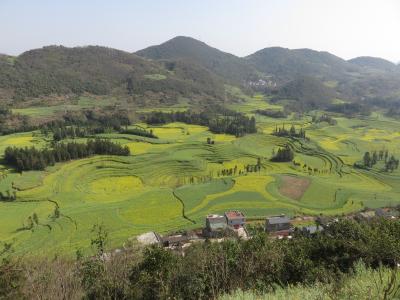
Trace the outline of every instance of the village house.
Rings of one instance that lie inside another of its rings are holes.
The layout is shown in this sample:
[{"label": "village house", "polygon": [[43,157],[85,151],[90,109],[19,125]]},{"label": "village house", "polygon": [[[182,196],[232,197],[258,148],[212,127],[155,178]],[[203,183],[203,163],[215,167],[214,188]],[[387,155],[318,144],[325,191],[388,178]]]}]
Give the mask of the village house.
[{"label": "village house", "polygon": [[245,217],[243,213],[239,211],[227,211],[229,212],[225,212],[225,216],[226,220],[228,226],[234,229],[238,229],[245,226],[246,221]]},{"label": "village house", "polygon": [[378,217],[389,219],[395,219],[399,217],[399,212],[396,210],[389,208],[379,208],[375,210],[375,215]]},{"label": "village house", "polygon": [[290,219],[284,215],[280,215],[282,216],[275,216],[267,218],[265,224],[265,231],[268,232],[272,233],[282,231],[288,231],[292,228],[291,227]]},{"label": "village house", "polygon": [[323,227],[322,227],[318,225],[308,225],[310,226],[305,226],[301,228],[301,230],[303,233],[303,234],[307,235],[311,235],[323,230]]},{"label": "village house", "polygon": [[144,233],[140,235],[137,237],[137,241],[141,244],[145,245],[162,244],[162,239],[160,235],[157,233],[152,231],[150,232]]},{"label": "village house", "polygon": [[206,218],[206,224],[204,232],[203,230],[203,235],[210,238],[219,238],[225,235],[225,234],[227,227],[227,220],[224,216],[212,214],[213,215],[208,215]]},{"label": "village house", "polygon": [[187,235],[179,234],[178,235],[174,235],[162,237],[162,245],[165,247],[174,247],[181,246],[189,242],[190,240],[190,239]]}]

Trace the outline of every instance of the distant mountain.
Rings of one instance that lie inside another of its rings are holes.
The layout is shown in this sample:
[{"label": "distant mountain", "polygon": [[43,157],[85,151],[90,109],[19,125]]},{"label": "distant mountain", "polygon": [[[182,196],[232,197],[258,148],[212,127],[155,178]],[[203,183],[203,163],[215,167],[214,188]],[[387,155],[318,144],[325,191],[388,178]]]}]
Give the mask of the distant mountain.
[{"label": "distant mountain", "polygon": [[207,70],[195,64],[181,61],[169,61],[168,65],[164,62],[152,62],[130,53],[110,48],[95,46],[69,48],[61,46],[50,46],[39,49],[31,50],[11,60],[7,57],[0,57],[0,89],[10,91],[2,94],[13,94],[14,99],[20,99],[31,98],[54,94],[80,94],[85,92],[100,95],[107,95],[111,93],[122,95],[136,94],[140,95],[151,92],[151,97],[164,100],[161,98],[176,99],[180,96],[188,97],[196,95],[210,98],[221,99],[224,95],[223,85],[218,78]]},{"label": "distant mountain", "polygon": [[297,77],[302,76],[310,76],[317,77],[324,80],[340,80],[349,75],[349,74],[358,70],[358,66],[355,66],[340,58],[327,52],[320,52],[308,49],[297,49],[293,50],[279,47],[272,47],[260,50],[246,57],[246,60],[251,64],[259,71],[275,77],[279,80],[285,82],[292,80]]},{"label": "distant mountain", "polygon": [[246,89],[242,91],[256,91],[274,95],[281,99],[293,99],[303,107],[314,107],[319,100],[322,106],[334,95],[345,100],[358,101],[384,98],[397,99],[400,94],[400,67],[382,59],[370,57],[360,57],[347,61],[329,53],[305,49],[292,50],[278,47],[266,48],[244,58],[238,57],[211,47],[204,43],[192,38],[179,36],[159,45],[140,50],[136,54],[99,46],[77,47],[50,46],[28,51],[18,56],[0,55],[0,100],[21,100],[53,95],[65,96],[85,93],[123,97],[144,105],[173,104],[183,97],[195,104],[233,100],[229,92],[225,91],[225,83]]},{"label": "distant mountain", "polygon": [[228,81],[242,84],[243,83],[254,78],[258,78],[257,71],[244,60],[243,59],[228,53],[223,52],[204,43],[190,37],[178,36],[162,44],[156,46],[152,46],[136,52],[137,55],[154,60],[171,59],[182,59],[191,61],[196,63],[213,72]]},{"label": "distant mountain", "polygon": [[395,71],[399,69],[397,65],[387,60],[380,58],[375,57],[363,56],[364,57],[359,57],[352,59],[351,59],[347,62],[349,62],[360,67],[373,69],[381,71],[390,72],[391,72]]}]

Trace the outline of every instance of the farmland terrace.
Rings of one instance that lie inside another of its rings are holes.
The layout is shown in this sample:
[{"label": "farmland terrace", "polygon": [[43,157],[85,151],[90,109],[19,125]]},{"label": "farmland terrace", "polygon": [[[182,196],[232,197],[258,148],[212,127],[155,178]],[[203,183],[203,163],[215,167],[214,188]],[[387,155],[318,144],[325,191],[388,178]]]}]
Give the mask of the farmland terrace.
[{"label": "farmland terrace", "polygon": [[[352,213],[367,207],[372,208],[399,205],[400,173],[398,169],[384,171],[384,161],[378,161],[372,168],[355,168],[353,164],[362,162],[364,153],[383,150],[395,155],[400,147],[399,122],[378,113],[370,117],[348,118],[334,113],[335,124],[312,122],[312,112],[302,115],[290,114],[284,118],[274,118],[252,112],[254,107],[277,108],[259,94],[244,102],[231,105],[234,109],[256,119],[257,132],[238,136],[211,132],[207,126],[177,122],[152,125],[139,121],[126,127],[125,131],[110,131],[79,137],[66,137],[61,142],[85,142],[96,137],[126,146],[131,150],[129,156],[99,155],[57,163],[42,170],[19,171],[9,165],[1,165],[0,191],[3,199],[0,203],[0,240],[13,243],[16,253],[33,255],[55,253],[73,254],[77,250],[90,251],[91,230],[94,224],[103,223],[110,233],[111,246],[118,247],[132,237],[148,231],[163,233],[202,227],[205,216],[211,213],[221,214],[230,210],[240,210],[249,218],[281,214],[292,215],[324,215],[331,216]],[[0,136],[0,154],[9,146],[21,147],[50,148],[54,142],[51,134],[36,130]],[[284,125],[306,130],[307,139],[273,135],[274,128]],[[284,146],[293,150],[294,160],[286,162],[271,162],[271,156]],[[47,113],[48,107],[19,108],[18,113],[38,117]],[[139,127],[152,133],[154,137],[136,135],[129,131]],[[78,103],[89,106],[90,100],[82,99]],[[183,107],[177,106],[179,112]]]}]

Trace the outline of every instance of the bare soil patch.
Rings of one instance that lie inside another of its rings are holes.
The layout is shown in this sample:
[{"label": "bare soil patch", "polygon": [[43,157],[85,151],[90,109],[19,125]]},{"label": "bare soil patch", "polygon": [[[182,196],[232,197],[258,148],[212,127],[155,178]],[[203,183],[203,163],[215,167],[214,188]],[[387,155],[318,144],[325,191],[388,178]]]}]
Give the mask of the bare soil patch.
[{"label": "bare soil patch", "polygon": [[294,200],[300,200],[301,198],[308,188],[312,180],[305,178],[298,177],[294,176],[284,175],[281,178],[281,184],[279,188],[279,193],[286,197],[287,197]]}]

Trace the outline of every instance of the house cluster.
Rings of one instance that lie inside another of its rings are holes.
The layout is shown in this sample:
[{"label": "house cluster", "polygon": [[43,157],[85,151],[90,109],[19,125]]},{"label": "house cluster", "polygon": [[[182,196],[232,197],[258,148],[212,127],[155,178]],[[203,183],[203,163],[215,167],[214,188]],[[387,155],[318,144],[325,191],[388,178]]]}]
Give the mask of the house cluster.
[{"label": "house cluster", "polygon": [[[244,239],[250,238],[246,227],[246,217],[240,210],[226,211],[224,215],[212,214],[205,217],[205,227],[202,229],[162,236],[154,232],[148,232],[137,237],[138,242],[146,245],[157,244],[174,249],[183,249],[190,246],[193,242],[203,242],[207,239],[213,241],[219,241],[225,238],[238,237]],[[338,218],[321,216],[319,217],[306,216],[293,218],[292,219],[284,215],[278,215],[276,216],[270,216],[265,219],[264,230],[273,238],[291,238],[294,231],[297,230],[301,231],[305,234],[313,234],[324,229],[333,222],[338,221]],[[367,209],[361,212],[354,214],[350,214],[345,218],[369,220],[378,217],[389,219],[396,219],[400,217],[399,209],[393,208],[380,208],[378,209]],[[311,225],[303,225],[306,223]]]},{"label": "house cluster", "polygon": [[246,219],[243,213],[238,210],[225,212],[224,216],[220,215],[211,214],[206,217],[205,226],[203,230],[203,236],[209,238],[221,238],[227,236],[236,235],[243,238],[247,238],[248,235],[246,229],[245,230]]},{"label": "house cluster", "polygon": [[267,80],[259,79],[260,80],[252,81],[248,81],[247,84],[252,87],[266,87],[275,88],[277,87],[277,83],[276,82],[271,80]]},{"label": "house cluster", "polygon": [[353,218],[360,219],[368,220],[377,217],[388,219],[396,219],[400,217],[400,214],[398,209],[392,208],[379,208],[375,209],[367,209],[355,215],[353,215]]},{"label": "house cluster", "polygon": [[[239,238],[246,239],[250,237],[246,228],[246,217],[241,211],[235,210],[224,212],[224,215],[212,214],[205,217],[205,226],[202,230],[186,231],[186,232],[162,236],[154,232],[145,233],[137,237],[139,243],[146,245],[156,244],[175,249],[177,248],[184,249],[194,242],[201,242],[207,239],[213,241],[219,241],[225,238],[237,237]],[[289,218],[283,215],[266,218],[265,225],[265,231],[276,237],[289,237],[293,231],[293,227]]]}]

